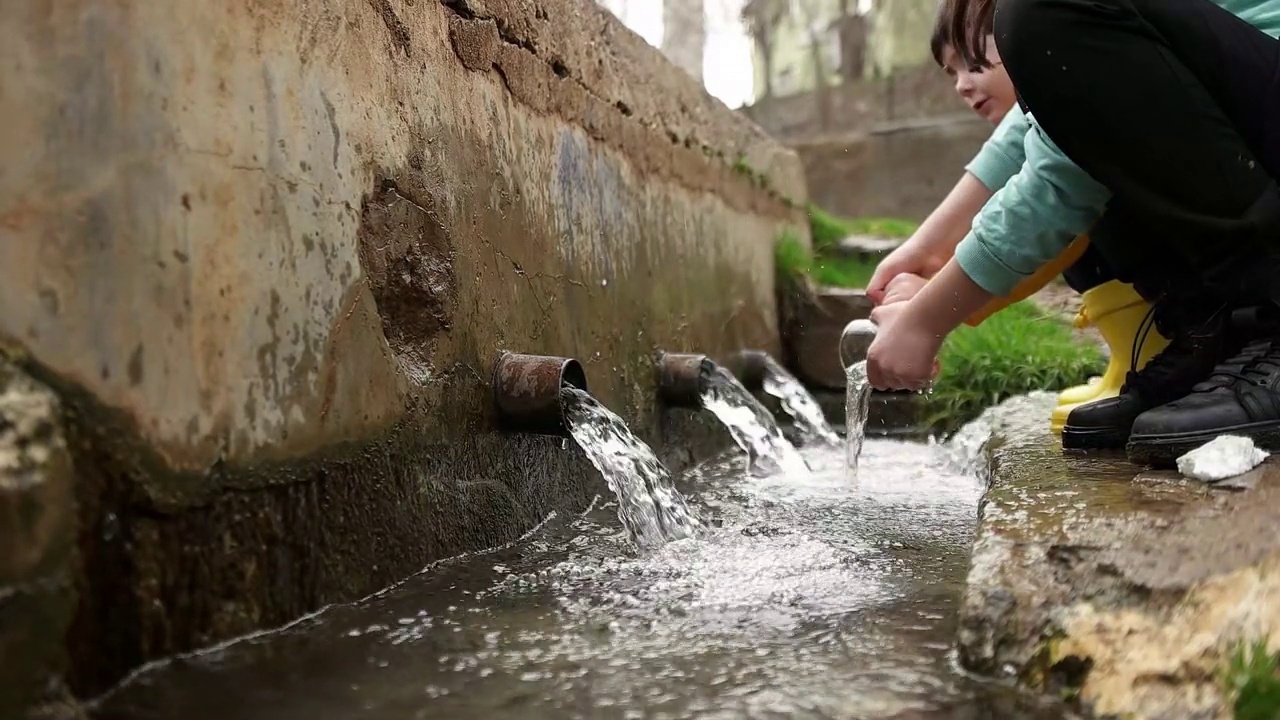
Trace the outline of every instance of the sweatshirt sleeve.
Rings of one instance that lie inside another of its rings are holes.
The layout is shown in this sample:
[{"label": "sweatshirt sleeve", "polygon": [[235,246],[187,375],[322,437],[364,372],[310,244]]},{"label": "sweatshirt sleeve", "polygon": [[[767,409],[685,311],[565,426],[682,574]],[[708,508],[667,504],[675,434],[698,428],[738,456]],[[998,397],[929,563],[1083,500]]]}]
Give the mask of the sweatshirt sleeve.
[{"label": "sweatshirt sleeve", "polygon": [[1102,213],[1110,197],[1110,192],[1067,158],[1049,138],[1040,131],[1031,117],[1031,128],[1025,138],[1025,160],[1019,170],[992,197],[975,218],[971,230],[956,248],[955,258],[964,272],[984,290],[998,296],[1007,295],[1019,282],[1062,253],[1076,236],[1087,231]]},{"label": "sweatshirt sleeve", "polygon": [[1015,105],[1005,116],[976,155],[964,169],[975,177],[989,190],[994,192],[1002,188],[1024,163],[1025,157],[1025,139],[1030,128],[1028,120],[1019,106]]}]

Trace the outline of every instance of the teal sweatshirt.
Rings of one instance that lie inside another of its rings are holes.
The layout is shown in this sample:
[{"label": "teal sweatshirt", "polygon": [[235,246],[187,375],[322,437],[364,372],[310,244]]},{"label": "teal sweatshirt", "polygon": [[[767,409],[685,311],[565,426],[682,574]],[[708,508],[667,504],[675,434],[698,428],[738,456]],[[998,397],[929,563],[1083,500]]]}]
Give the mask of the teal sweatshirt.
[{"label": "teal sweatshirt", "polygon": [[[1015,105],[966,169],[995,194],[974,219],[971,230],[956,248],[955,257],[963,271],[984,290],[998,296],[1005,296],[1023,279],[1060,254],[1079,235],[1087,231],[1102,214],[1111,193],[1069,160],[1036,124],[1033,115],[1025,115]],[[1273,37],[1280,37],[1280,0],[1212,0]]]}]

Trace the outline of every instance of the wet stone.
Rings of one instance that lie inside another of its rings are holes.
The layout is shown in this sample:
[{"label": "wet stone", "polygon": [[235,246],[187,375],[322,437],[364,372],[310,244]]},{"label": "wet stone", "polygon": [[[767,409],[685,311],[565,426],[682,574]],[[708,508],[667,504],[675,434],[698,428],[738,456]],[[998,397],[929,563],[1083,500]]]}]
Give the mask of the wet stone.
[{"label": "wet stone", "polygon": [[1167,472],[1143,471],[1115,453],[1068,454],[1045,427],[1054,398],[1045,394],[1038,407],[1022,408],[1022,419],[997,429],[983,448],[991,467],[991,487],[983,504],[960,616],[959,644],[962,663],[979,672],[1013,677],[1036,690],[1077,695],[1084,707],[1098,714],[1140,718],[1228,717],[1220,676],[1238,641],[1269,640],[1274,649],[1280,634],[1280,506],[1280,465],[1266,463],[1234,491]]}]

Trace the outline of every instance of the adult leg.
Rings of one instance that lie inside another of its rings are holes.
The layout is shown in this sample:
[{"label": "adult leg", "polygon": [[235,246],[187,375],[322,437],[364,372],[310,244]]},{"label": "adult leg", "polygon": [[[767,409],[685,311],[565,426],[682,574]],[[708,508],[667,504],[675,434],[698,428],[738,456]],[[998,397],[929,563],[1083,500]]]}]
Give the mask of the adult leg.
[{"label": "adult leg", "polygon": [[[1235,260],[1267,253],[1280,244],[1280,191],[1271,172],[1280,171],[1280,155],[1269,118],[1280,120],[1276,70],[1280,67],[1280,43],[1207,0],[999,0],[995,16],[996,41],[1016,88],[1039,125],[1071,159],[1109,189],[1128,214],[1141,219],[1143,237],[1123,239],[1126,244],[1150,242],[1141,255],[1175,254],[1204,278],[1207,289],[1220,298],[1241,296],[1243,290]],[[1189,278],[1180,278],[1176,289],[1186,289]],[[1264,287],[1249,287],[1248,291],[1267,293]]]},{"label": "adult leg", "polygon": [[1095,244],[1091,242],[1079,259],[1062,273],[1064,281],[1075,291],[1082,294],[1115,279],[1116,275]]}]

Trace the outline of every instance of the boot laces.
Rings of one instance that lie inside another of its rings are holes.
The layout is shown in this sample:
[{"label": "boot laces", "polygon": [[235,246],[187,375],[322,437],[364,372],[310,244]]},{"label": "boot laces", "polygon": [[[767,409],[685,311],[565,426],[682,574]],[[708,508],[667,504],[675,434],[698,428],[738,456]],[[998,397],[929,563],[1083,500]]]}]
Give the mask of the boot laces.
[{"label": "boot laces", "polygon": [[1193,380],[1188,379],[1187,374],[1199,368],[1199,363],[1194,362],[1204,349],[1203,334],[1209,323],[1205,323],[1194,332],[1173,332],[1171,342],[1141,369],[1137,368],[1139,353],[1156,324],[1156,312],[1158,301],[1151,305],[1139,326],[1139,331],[1135,336],[1132,348],[1130,369],[1126,376],[1123,392],[1135,391],[1151,401],[1177,391],[1180,387],[1183,392]]},{"label": "boot laces", "polygon": [[1238,353],[1216,366],[1208,379],[1194,388],[1200,392],[1229,387],[1237,383],[1252,385],[1267,386],[1274,377],[1280,373],[1280,349],[1272,338],[1250,342]]}]

